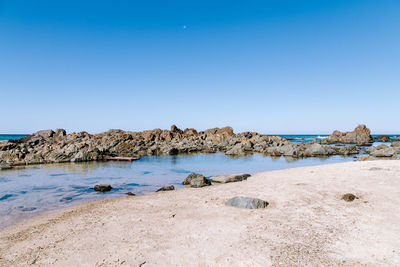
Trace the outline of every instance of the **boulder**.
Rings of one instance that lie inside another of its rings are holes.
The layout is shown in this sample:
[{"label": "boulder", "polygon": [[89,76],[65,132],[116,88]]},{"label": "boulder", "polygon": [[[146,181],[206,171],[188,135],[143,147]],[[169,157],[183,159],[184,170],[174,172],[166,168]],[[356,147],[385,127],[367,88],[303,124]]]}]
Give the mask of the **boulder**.
[{"label": "boulder", "polygon": [[211,185],[211,182],[202,175],[201,174],[193,173],[187,176],[183,182],[183,185],[189,185],[193,188],[198,188]]},{"label": "boulder", "polygon": [[206,178],[201,174],[196,173],[192,173],[190,174],[186,177],[182,183],[184,185],[190,185],[190,184],[193,179],[202,178]]},{"label": "boulder", "polygon": [[226,203],[227,206],[231,206],[241,208],[251,209],[255,209],[266,208],[269,204],[269,203],[263,200],[256,198],[246,197],[238,196],[240,197],[235,197],[228,200]]},{"label": "boulder", "polygon": [[5,162],[0,160],[0,170],[11,169],[12,168],[9,164]]},{"label": "boulder", "polygon": [[221,175],[213,176],[209,178],[210,181],[216,183],[224,183],[237,182],[245,180],[252,175],[248,174],[233,174],[231,175]]},{"label": "boulder", "polygon": [[371,145],[373,141],[373,140],[370,134],[370,130],[364,125],[359,125],[353,130],[355,131],[347,132],[341,132],[337,130],[333,132],[330,136],[321,140],[322,145],[323,144],[332,144],[336,143],[349,144],[355,144],[360,146],[364,146]]},{"label": "boulder", "polygon": [[174,186],[172,185],[168,186],[166,186],[162,187],[155,191],[157,192],[164,191],[168,191],[175,190]]},{"label": "boulder", "polygon": [[371,155],[375,157],[391,157],[397,153],[393,147],[386,147],[388,146],[382,145],[385,146],[380,149],[377,148],[377,149],[371,152]]},{"label": "boulder", "polygon": [[44,138],[49,138],[53,137],[54,133],[54,131],[50,129],[48,130],[41,130],[35,133],[35,135],[40,136]]},{"label": "boulder", "polygon": [[97,184],[99,185],[95,185],[93,189],[95,190],[93,191],[103,192],[107,192],[111,190],[112,189],[111,185],[107,184]]},{"label": "boulder", "polygon": [[397,142],[393,142],[391,145],[391,147],[395,147],[400,148],[400,141],[395,141]]}]

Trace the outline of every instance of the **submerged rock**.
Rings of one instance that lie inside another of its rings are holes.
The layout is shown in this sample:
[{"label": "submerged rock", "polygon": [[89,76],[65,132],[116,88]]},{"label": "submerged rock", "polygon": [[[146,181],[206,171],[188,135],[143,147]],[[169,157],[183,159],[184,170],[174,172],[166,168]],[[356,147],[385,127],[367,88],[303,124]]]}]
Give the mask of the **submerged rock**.
[{"label": "submerged rock", "polygon": [[172,185],[168,186],[166,186],[162,187],[155,191],[157,192],[164,191],[168,191],[175,190],[174,186]]},{"label": "submerged rock", "polygon": [[248,174],[233,174],[231,175],[221,175],[213,176],[209,178],[210,181],[216,183],[224,183],[237,182],[245,180],[252,175]]},{"label": "submerged rock", "polygon": [[95,185],[93,189],[96,191],[101,192],[107,192],[111,190],[112,189],[111,185],[107,184],[97,184],[99,185]]},{"label": "submerged rock", "polygon": [[137,195],[131,192],[128,192],[124,194],[126,194],[126,195],[130,196],[134,196]]},{"label": "submerged rock", "polygon": [[229,199],[226,203],[227,206],[231,206],[240,208],[253,209],[257,209],[266,208],[269,204],[268,202],[257,198],[245,197],[238,196],[240,197],[236,197]]}]

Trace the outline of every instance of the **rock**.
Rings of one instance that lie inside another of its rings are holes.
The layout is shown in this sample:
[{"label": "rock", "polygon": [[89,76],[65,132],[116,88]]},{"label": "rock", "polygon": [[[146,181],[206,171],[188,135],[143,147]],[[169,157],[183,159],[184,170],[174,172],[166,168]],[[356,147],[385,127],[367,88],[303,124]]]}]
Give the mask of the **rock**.
[{"label": "rock", "polygon": [[395,147],[400,148],[400,141],[395,141],[397,142],[392,142],[391,147]]},{"label": "rock", "polygon": [[193,179],[202,178],[206,178],[201,174],[196,173],[192,173],[190,174],[186,177],[182,183],[184,185],[190,185],[190,184]]},{"label": "rock", "polygon": [[351,202],[355,200],[356,199],[358,199],[358,197],[353,194],[349,193],[342,195],[341,199],[347,202]]},{"label": "rock", "polygon": [[361,155],[357,157],[357,161],[366,161],[377,160],[377,159],[369,155]]},{"label": "rock", "polygon": [[237,182],[245,180],[252,175],[248,174],[233,174],[231,175],[221,175],[213,176],[209,178],[210,181],[216,183],[224,183]]},{"label": "rock", "polygon": [[183,182],[183,185],[189,185],[193,188],[198,188],[211,185],[211,182],[202,175],[201,174],[193,173],[187,176]]},{"label": "rock", "polygon": [[395,149],[392,147],[388,147],[384,145],[380,145],[383,146],[385,146],[380,149],[377,148],[377,149],[372,152],[371,153],[372,156],[377,157],[391,157],[395,155],[396,153]]},{"label": "rock", "polygon": [[13,168],[8,164],[7,163],[0,160],[0,170],[12,169],[10,168]]},{"label": "rock", "polygon": [[45,138],[49,138],[53,137],[54,133],[54,130],[53,132],[50,128],[49,130],[42,130],[35,133],[35,135],[41,136],[41,137]]},{"label": "rock", "polygon": [[333,132],[330,136],[321,140],[321,143],[326,144],[342,143],[343,144],[356,144],[360,146],[364,146],[371,145],[373,141],[373,140],[370,134],[370,130],[364,125],[360,125],[356,127],[354,131],[350,132],[341,132],[337,130]]},{"label": "rock", "polygon": [[131,192],[128,192],[124,194],[126,194],[126,195],[130,196],[134,196],[137,195]]},{"label": "rock", "polygon": [[107,184],[97,184],[99,185],[95,185],[93,189],[95,190],[93,191],[103,192],[107,192],[111,190],[112,189],[111,185]]},{"label": "rock", "polygon": [[385,135],[381,136],[378,136],[374,138],[374,141],[379,142],[390,142],[392,141],[390,137],[388,136],[384,136]]},{"label": "rock", "polygon": [[168,191],[175,190],[174,186],[172,185],[168,186],[166,186],[162,187],[155,191],[157,192],[164,191]]},{"label": "rock", "polygon": [[229,199],[226,203],[227,206],[231,206],[241,208],[251,209],[255,209],[266,208],[269,204],[269,203],[263,200],[256,198],[247,197],[243,197],[239,196],[241,197],[236,197]]}]

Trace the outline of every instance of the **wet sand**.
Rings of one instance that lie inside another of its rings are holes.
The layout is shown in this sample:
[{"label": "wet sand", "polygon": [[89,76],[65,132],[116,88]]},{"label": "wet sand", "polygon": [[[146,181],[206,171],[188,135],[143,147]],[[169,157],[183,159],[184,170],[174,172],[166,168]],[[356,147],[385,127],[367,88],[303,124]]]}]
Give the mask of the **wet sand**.
[{"label": "wet sand", "polygon": [[[343,163],[259,173],[242,182],[214,186],[197,189],[188,189],[90,202],[38,217],[0,231],[0,266],[50,265],[57,266],[241,266],[277,266],[281,265],[336,266],[373,265],[400,266],[400,161],[372,161]],[[261,198],[271,203],[265,210],[248,210],[225,206],[225,202],[233,196],[245,196]],[[359,197],[351,203],[340,199],[344,193],[352,193]]]}]

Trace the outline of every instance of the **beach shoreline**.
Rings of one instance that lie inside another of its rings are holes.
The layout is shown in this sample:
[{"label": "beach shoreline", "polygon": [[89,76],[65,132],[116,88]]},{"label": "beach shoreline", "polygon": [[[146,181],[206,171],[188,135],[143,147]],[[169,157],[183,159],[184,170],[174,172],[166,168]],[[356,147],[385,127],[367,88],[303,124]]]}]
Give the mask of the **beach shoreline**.
[{"label": "beach shoreline", "polygon": [[[289,265],[298,264],[319,266],[340,265],[348,266],[364,264],[377,265],[400,265],[400,217],[397,213],[400,202],[400,160],[382,161],[354,162],[295,168],[254,174],[246,181],[201,188],[186,188],[170,192],[152,193],[143,195],[93,201],[39,216],[0,231],[0,266],[49,265],[62,266],[66,265],[101,266],[131,265],[136,266],[145,262],[144,266],[168,265],[189,266],[220,265],[253,266]],[[236,196],[258,197],[269,202],[267,209],[250,210],[224,206],[227,199]],[[344,193],[353,193],[359,198],[350,203],[340,199]]]}]

